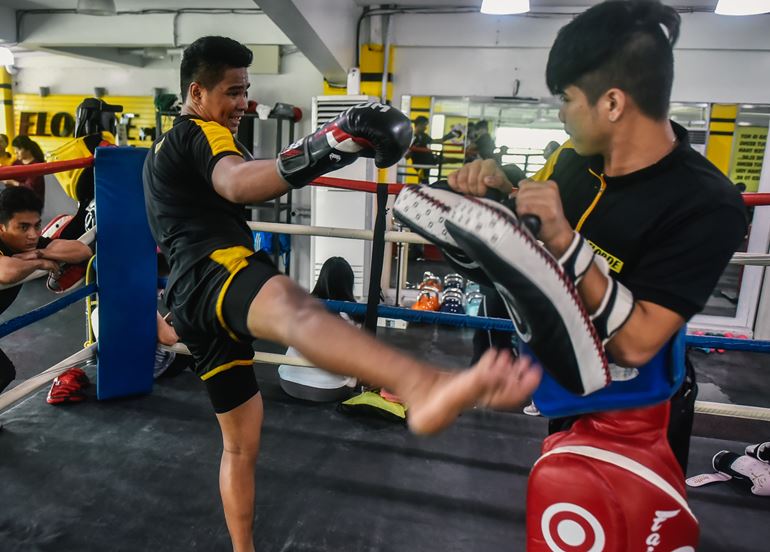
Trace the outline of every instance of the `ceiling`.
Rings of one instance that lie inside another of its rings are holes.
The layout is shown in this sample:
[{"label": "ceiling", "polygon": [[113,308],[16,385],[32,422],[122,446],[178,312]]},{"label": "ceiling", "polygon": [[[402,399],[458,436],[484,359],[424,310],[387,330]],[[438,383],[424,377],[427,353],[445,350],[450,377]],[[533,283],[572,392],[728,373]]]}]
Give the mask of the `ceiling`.
[{"label": "ceiling", "polygon": [[[117,11],[131,11],[153,9],[247,9],[253,9],[258,7],[254,0],[115,0]],[[77,0],[0,0],[0,7],[8,7],[19,10],[59,9],[74,10],[77,6]]]},{"label": "ceiling", "polygon": [[[251,0],[116,0],[116,6],[119,11],[150,9],[177,9],[190,8],[194,9],[209,8],[234,9],[255,8],[259,1]],[[76,9],[77,0],[0,0],[0,6],[23,10],[48,9]],[[398,0],[388,4],[399,6],[409,7],[426,6],[434,7],[443,6],[466,6],[477,7],[481,5],[481,0]],[[561,8],[584,8],[599,3],[599,0],[531,0],[531,10]],[[683,9],[692,9],[713,11],[718,0],[664,0],[664,3]],[[349,0],[354,4],[360,6],[375,6],[389,3],[383,0]]]},{"label": "ceiling", "polygon": [[[544,9],[559,8],[572,8],[576,7],[585,8],[599,3],[599,0],[530,0],[531,10],[536,11],[540,8]],[[394,4],[407,7],[426,6],[436,7],[437,6],[472,6],[477,7],[481,5],[481,0],[397,0]],[[717,0],[664,0],[664,3],[678,8],[687,9],[702,9],[713,11],[717,3]],[[374,6],[386,3],[381,0],[350,0],[361,6]]]}]

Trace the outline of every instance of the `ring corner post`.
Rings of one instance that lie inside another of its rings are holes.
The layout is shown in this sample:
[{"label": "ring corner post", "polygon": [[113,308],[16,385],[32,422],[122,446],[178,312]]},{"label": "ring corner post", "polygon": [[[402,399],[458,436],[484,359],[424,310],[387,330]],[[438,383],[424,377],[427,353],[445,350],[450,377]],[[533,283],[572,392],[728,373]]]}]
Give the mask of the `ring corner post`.
[{"label": "ring corner post", "polygon": [[97,281],[99,292],[100,318],[97,370],[97,395],[100,400],[152,392],[153,370],[157,338],[156,314],[157,306],[157,264],[154,241],[150,232],[145,210],[142,179],[142,169],[147,150],[143,148],[97,148],[95,156],[95,194],[98,221],[97,244]]}]

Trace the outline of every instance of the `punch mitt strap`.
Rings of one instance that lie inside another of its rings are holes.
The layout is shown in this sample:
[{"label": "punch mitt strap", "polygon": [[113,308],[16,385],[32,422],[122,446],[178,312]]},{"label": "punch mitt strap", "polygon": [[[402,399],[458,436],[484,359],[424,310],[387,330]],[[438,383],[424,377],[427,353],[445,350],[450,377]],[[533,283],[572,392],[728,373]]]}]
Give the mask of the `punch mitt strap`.
[{"label": "punch mitt strap", "polygon": [[554,257],[537,242],[512,212],[497,203],[467,197],[451,210],[445,223],[447,230],[458,246],[477,262],[492,281],[503,299],[519,335],[552,377],[567,390],[579,395],[585,395],[606,387],[610,381],[608,362],[600,339],[570,277],[566,275]]}]

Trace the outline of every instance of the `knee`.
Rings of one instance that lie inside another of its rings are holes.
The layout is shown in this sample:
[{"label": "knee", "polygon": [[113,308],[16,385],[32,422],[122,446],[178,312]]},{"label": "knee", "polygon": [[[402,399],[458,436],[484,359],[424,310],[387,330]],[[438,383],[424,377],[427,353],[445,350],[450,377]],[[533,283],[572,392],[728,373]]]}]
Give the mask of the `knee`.
[{"label": "knee", "polygon": [[[284,342],[289,342],[294,332],[298,330],[299,326],[315,322],[319,315],[323,315],[325,310],[321,302],[309,294],[288,278],[275,278],[269,281],[270,305],[267,310],[270,314],[267,318],[272,320],[274,329],[280,328],[281,337]],[[266,315],[263,311],[262,316]]]}]

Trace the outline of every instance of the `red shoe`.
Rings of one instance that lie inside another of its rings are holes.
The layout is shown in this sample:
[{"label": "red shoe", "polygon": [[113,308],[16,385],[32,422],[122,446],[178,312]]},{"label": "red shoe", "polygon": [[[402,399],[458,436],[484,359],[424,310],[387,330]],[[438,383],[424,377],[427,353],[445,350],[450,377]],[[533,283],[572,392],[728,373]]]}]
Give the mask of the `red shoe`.
[{"label": "red shoe", "polygon": [[71,368],[60,375],[57,379],[66,383],[75,383],[79,385],[84,389],[90,386],[90,381],[88,377],[82,368],[75,367]]},{"label": "red shoe", "polygon": [[88,377],[82,369],[78,368],[71,368],[56,378],[54,380],[47,396],[46,400],[48,404],[60,404],[70,402],[81,402],[86,399],[86,395],[84,391],[90,384]]},{"label": "red shoe", "polygon": [[69,264],[63,263],[58,274],[49,274],[46,285],[49,290],[55,293],[62,293],[79,285],[85,280],[86,268],[86,264]]}]

